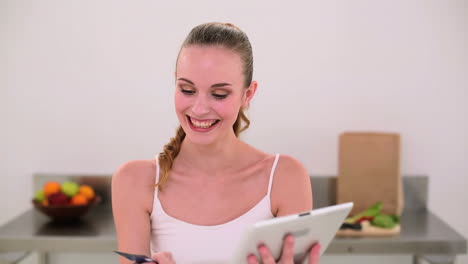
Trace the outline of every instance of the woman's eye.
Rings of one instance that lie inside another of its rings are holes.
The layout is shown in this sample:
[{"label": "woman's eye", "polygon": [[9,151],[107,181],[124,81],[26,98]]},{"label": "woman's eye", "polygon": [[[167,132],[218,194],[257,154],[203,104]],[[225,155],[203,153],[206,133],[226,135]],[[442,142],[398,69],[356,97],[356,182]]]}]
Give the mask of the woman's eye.
[{"label": "woman's eye", "polygon": [[181,89],[181,92],[184,94],[188,95],[192,95],[196,92],[193,90]]},{"label": "woman's eye", "polygon": [[227,94],[214,94],[216,93],[212,94],[215,99],[220,99],[218,100],[222,99],[224,99],[229,95]]}]

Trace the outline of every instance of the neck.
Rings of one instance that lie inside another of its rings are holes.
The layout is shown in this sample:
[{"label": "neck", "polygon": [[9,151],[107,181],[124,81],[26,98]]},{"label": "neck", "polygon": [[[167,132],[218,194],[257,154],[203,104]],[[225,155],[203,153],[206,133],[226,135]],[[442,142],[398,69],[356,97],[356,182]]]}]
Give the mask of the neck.
[{"label": "neck", "polygon": [[184,140],[177,158],[178,162],[190,168],[206,172],[210,175],[214,175],[218,172],[221,172],[232,166],[239,158],[238,153],[245,144],[236,137],[235,136],[226,141],[224,138],[222,142],[206,145],[200,145],[194,144],[187,140]]}]

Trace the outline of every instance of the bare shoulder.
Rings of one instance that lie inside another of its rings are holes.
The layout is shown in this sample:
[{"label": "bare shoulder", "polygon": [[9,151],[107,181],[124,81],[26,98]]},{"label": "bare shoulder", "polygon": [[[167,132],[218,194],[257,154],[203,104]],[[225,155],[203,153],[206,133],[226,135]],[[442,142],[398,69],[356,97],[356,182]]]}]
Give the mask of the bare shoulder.
[{"label": "bare shoulder", "polygon": [[148,181],[155,178],[155,174],[152,174],[152,172],[155,172],[156,164],[155,160],[133,160],[124,163],[120,166],[118,168],[114,174],[113,179],[115,178],[121,180],[127,180],[133,182]]},{"label": "bare shoulder", "polygon": [[117,169],[112,177],[112,195],[117,198],[122,197],[127,201],[137,203],[143,205],[146,209],[151,210],[152,204],[156,173],[156,164],[155,160],[135,160],[126,162],[120,166]]},{"label": "bare shoulder", "polygon": [[312,191],[309,173],[305,167],[299,160],[287,155],[281,155],[278,161],[274,176],[271,196],[273,213],[277,216],[285,215],[312,210]]},{"label": "bare shoulder", "polygon": [[307,174],[307,171],[303,164],[300,161],[293,157],[288,155],[280,155],[280,157],[278,163],[278,169],[280,173],[285,171],[294,172],[298,173],[298,172]]}]

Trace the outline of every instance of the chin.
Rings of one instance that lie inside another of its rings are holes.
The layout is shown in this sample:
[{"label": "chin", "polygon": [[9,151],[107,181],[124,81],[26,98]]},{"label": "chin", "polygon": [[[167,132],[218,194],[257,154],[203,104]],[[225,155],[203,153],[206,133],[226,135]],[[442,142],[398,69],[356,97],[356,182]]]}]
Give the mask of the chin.
[{"label": "chin", "polygon": [[217,129],[208,133],[201,133],[193,130],[192,131],[190,127],[187,128],[183,127],[185,132],[186,132],[185,140],[187,140],[191,143],[195,145],[203,146],[207,146],[214,145],[222,141],[224,141],[228,138],[225,134],[226,131],[222,131],[219,129]]},{"label": "chin", "polygon": [[217,137],[214,136],[198,135],[188,132],[190,133],[186,133],[186,135],[185,140],[186,140],[195,145],[204,146],[209,146],[214,144],[218,141],[219,141]]}]

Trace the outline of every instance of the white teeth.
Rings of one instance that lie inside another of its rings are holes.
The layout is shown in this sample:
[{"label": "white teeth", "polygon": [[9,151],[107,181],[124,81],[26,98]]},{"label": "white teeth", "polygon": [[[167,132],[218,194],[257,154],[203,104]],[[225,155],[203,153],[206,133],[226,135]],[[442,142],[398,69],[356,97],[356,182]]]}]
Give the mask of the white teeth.
[{"label": "white teeth", "polygon": [[205,122],[207,121],[203,122],[199,122],[192,119],[190,119],[190,120],[195,127],[200,128],[208,128],[212,126],[216,121],[215,119],[215,121]]}]

